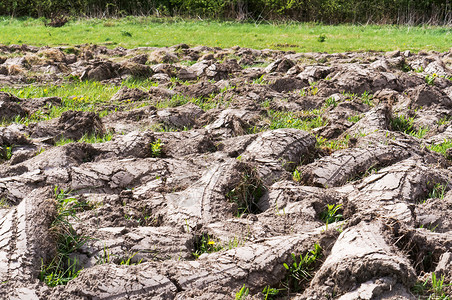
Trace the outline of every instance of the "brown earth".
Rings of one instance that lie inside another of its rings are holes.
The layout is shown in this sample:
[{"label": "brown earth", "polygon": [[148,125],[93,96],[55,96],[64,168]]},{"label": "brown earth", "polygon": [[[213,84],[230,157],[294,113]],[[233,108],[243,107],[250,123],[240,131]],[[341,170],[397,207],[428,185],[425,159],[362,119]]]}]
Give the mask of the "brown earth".
[{"label": "brown earth", "polygon": [[[122,88],[103,108],[122,102],[148,104],[134,109],[123,108],[102,118],[91,112],[68,111],[53,120],[25,125],[11,123],[0,128],[0,198],[0,299],[233,299],[243,286],[250,290],[249,299],[264,299],[263,289],[268,286],[280,290],[275,299],[418,299],[412,288],[432,275],[445,276],[445,285],[452,280],[452,230],[451,153],[442,156],[428,147],[452,139],[452,52],[340,53],[336,54],[298,53],[240,48],[224,49],[181,45],[167,48],[111,49],[101,46],[76,46],[69,55],[64,48],[39,48],[28,46],[0,46],[0,86],[25,86],[31,82],[63,84],[69,75],[78,80],[96,80],[108,84],[119,84],[128,77],[150,78],[160,85],[149,90]],[[81,237],[81,243],[69,251],[79,275],[66,285],[51,287],[39,280],[43,266],[50,265],[60,249],[62,236],[67,233]],[[23,99],[0,91],[0,118],[9,122],[62,102],[60,98]],[[296,283],[283,265],[293,265],[292,254],[307,256],[317,243],[322,249],[322,254],[307,270],[307,278]],[[61,138],[79,139],[85,134],[102,134],[116,132],[112,141],[95,144],[73,143],[62,146],[53,146]],[[178,95],[217,102],[216,108],[204,109],[193,102],[157,109],[155,104],[176,99]],[[71,216],[65,219],[69,224],[55,222],[63,212],[54,197],[60,199],[72,197]],[[337,213],[343,216],[326,224],[324,214],[329,205],[341,205]],[[317,118],[322,123],[307,129],[288,128]],[[294,113],[274,126],[275,113]],[[213,245],[223,247],[203,254],[202,248],[214,249],[206,242],[207,235]],[[164,132],[149,130],[151,125],[172,130]],[[412,123],[404,131],[401,116]],[[427,127],[425,136],[414,134]]]}]

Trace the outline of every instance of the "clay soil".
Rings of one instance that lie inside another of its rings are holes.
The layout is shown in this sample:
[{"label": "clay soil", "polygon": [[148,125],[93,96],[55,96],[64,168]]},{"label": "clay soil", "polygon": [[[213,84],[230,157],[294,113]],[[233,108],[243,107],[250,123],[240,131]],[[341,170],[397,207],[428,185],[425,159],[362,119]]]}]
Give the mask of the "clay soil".
[{"label": "clay soil", "polygon": [[[37,112],[47,114],[50,106],[63,106],[62,98],[54,97],[28,99],[0,91],[0,163],[0,298],[5,299],[235,299],[241,289],[250,291],[246,299],[415,299],[451,295],[452,231],[451,153],[447,149],[452,146],[452,52],[411,52],[322,54],[236,48],[226,49],[180,45],[168,48],[109,49],[105,47],[83,45],[68,49],[25,46],[0,46],[0,86],[9,87],[56,84],[62,87],[69,82],[87,81],[118,86],[128,78],[150,79],[156,83],[151,89],[122,87],[116,94],[93,111],[66,111],[56,118],[39,122],[21,122]],[[78,274],[64,285],[48,286],[49,274],[66,269],[63,277]],[[87,136],[101,137],[108,134],[114,138],[102,143],[73,142],[61,146],[61,139],[77,141]],[[431,277],[444,278],[444,287],[438,293],[432,290]],[[316,255],[312,264],[299,262],[300,258],[312,257]],[[294,255],[302,270],[294,270]]]}]

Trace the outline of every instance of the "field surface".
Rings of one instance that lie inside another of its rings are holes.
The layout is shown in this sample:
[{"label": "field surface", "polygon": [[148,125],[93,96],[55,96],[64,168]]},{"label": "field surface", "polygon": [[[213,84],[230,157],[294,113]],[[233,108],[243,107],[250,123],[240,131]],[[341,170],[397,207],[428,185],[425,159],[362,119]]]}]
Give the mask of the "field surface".
[{"label": "field surface", "polygon": [[[61,28],[47,28],[35,20],[2,19],[0,58],[0,298],[37,299],[429,299],[450,300],[452,271],[452,53],[450,47],[450,29],[368,26],[261,25],[182,21],[166,24],[140,19],[73,21]],[[377,52],[368,49],[404,51]]]}]

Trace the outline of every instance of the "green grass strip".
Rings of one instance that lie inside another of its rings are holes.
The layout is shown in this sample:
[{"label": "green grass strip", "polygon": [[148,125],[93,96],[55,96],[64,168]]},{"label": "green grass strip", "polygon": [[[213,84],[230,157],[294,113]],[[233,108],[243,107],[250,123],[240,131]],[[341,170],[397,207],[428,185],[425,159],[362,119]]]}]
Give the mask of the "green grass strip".
[{"label": "green grass strip", "polygon": [[199,45],[212,46],[226,48],[236,45],[258,49],[269,49],[291,50],[299,52],[316,52],[373,51],[407,50],[416,51],[425,50],[448,51],[452,42],[452,27],[426,26],[361,25],[339,25],[335,26],[296,22],[273,24],[265,24],[175,19],[161,19],[150,17],[139,17],[119,19],[81,19],[71,21],[61,28],[45,27],[41,19],[0,17],[0,40],[4,44],[27,44],[39,46],[68,46],[89,43],[106,45],[112,48],[119,46],[130,48],[147,46],[152,47],[161,47],[184,43],[194,46]]}]

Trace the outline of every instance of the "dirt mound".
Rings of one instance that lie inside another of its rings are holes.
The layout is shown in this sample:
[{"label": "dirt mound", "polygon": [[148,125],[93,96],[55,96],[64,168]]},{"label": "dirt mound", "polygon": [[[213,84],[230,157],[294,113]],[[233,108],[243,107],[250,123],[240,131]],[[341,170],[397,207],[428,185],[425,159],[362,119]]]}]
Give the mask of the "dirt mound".
[{"label": "dirt mound", "polygon": [[103,46],[83,45],[65,49],[1,46],[6,58],[0,58],[0,85],[53,82],[94,85],[103,89],[114,85],[117,92],[103,103],[97,101],[84,111],[68,110],[67,106],[75,97],[20,98],[8,93],[0,93],[0,265],[0,296],[21,299],[235,299],[248,292],[248,299],[415,299],[450,295],[452,260],[451,181],[452,128],[450,108],[452,101],[451,53],[295,53],[239,48],[226,49],[180,45],[168,48],[109,49]]},{"label": "dirt mound", "polygon": [[30,128],[31,133],[31,137],[37,138],[50,137],[57,141],[62,138],[76,141],[80,139],[85,135],[103,135],[105,131],[103,124],[98,115],[92,112],[74,111],[65,111],[58,119],[47,122],[37,124]]},{"label": "dirt mound", "polygon": [[149,98],[149,94],[139,89],[135,88],[136,89],[131,89],[127,87],[123,87],[109,100],[114,101],[122,101],[133,102],[143,100],[147,98]]},{"label": "dirt mound", "polygon": [[30,112],[21,107],[17,102],[19,102],[19,99],[12,95],[7,93],[1,92],[0,93],[0,119],[5,121],[12,120],[16,118],[21,118],[27,116]]}]

